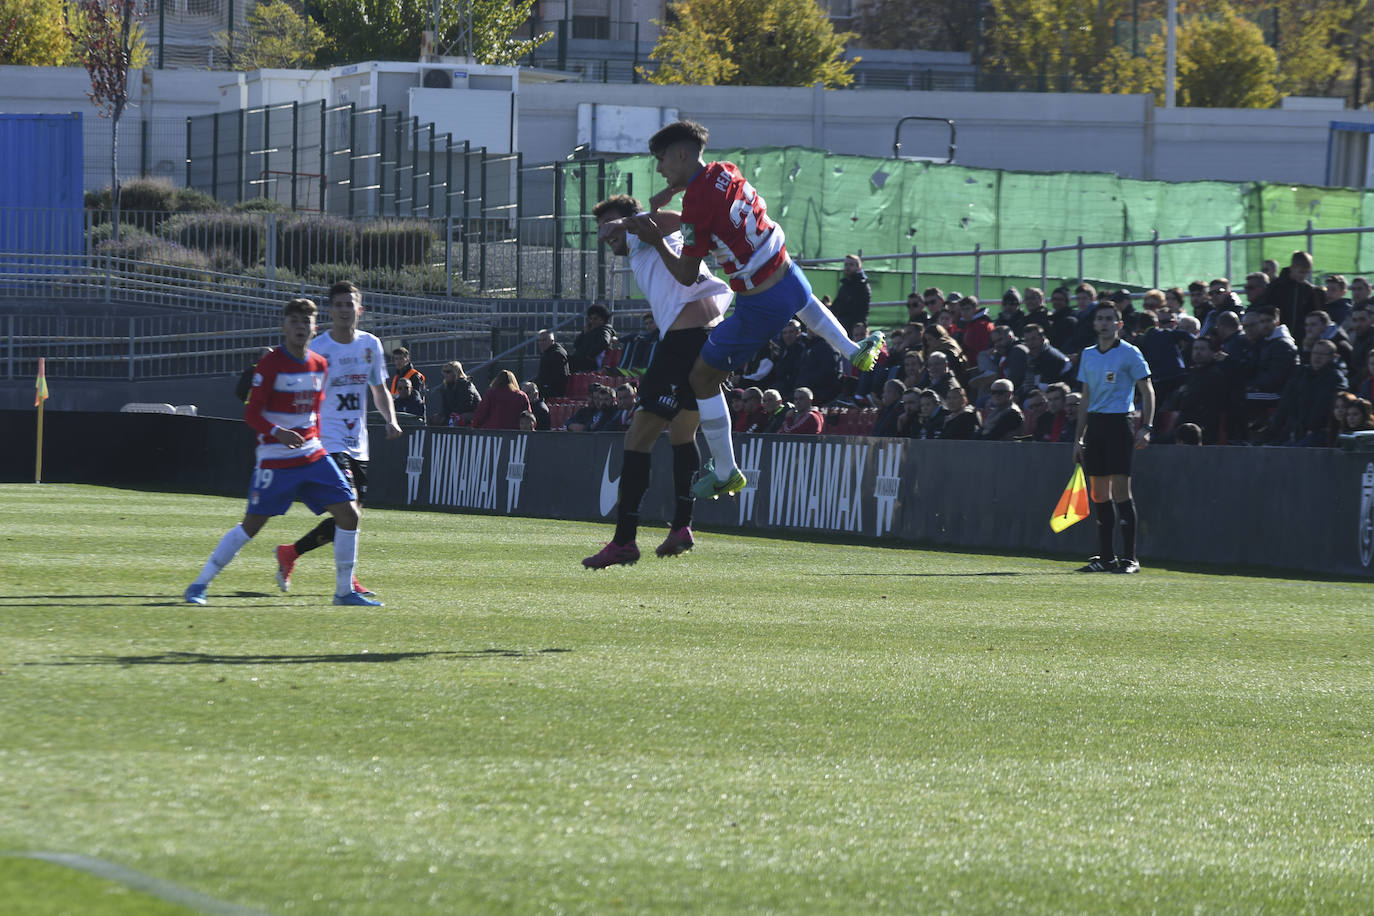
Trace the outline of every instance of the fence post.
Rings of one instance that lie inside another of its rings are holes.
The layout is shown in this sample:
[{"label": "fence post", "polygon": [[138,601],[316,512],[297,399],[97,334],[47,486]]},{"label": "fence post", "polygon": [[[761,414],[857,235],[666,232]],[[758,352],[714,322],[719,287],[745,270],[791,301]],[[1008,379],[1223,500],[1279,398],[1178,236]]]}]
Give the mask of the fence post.
[{"label": "fence post", "polygon": [[[270,152],[272,147],[270,136],[270,118],[271,104],[263,107],[263,131],[262,150],[260,166],[259,192],[257,196],[261,197],[268,181],[272,181],[270,176],[271,170]],[[275,201],[275,187],[272,196]]]},{"label": "fence post", "polygon": [[327,105],[325,101],[320,100],[320,124],[319,129],[320,161],[319,165],[320,177],[320,204],[319,209],[321,213],[327,212],[327,197],[329,181],[328,172]]},{"label": "fence post", "polygon": [[349,219],[354,217],[354,197],[356,130],[356,103],[351,102],[348,107],[349,134],[347,212]]},{"label": "fence post", "polygon": [[237,180],[235,195],[235,203],[245,200],[244,190],[245,172],[246,164],[245,160],[246,134],[246,109],[238,109],[238,116]]},{"label": "fence post", "polygon": [[973,295],[976,300],[981,300],[981,243],[976,243],[973,250],[974,262],[974,286]]},{"label": "fence post", "polygon": [[465,283],[470,277],[469,264],[468,230],[467,224],[469,213],[469,192],[471,179],[470,170],[470,159],[471,141],[464,139],[463,144],[463,185],[462,208],[460,223],[460,236],[462,243],[462,276]]},{"label": "fence post", "polygon": [[275,263],[277,259],[277,222],[275,213],[268,212],[264,223],[265,227],[264,249],[265,255],[265,278],[270,283],[275,282]]},{"label": "fence post", "polygon": [[211,175],[211,196],[218,199],[218,171],[220,124],[220,113],[215,113],[212,118]]},{"label": "fence post", "polygon": [[1313,259],[1315,263],[1313,228],[1313,221],[1309,218],[1306,223],[1306,250],[1309,255],[1313,255]]},{"label": "fence post", "polygon": [[[1228,224],[1224,229],[1224,239],[1225,252],[1224,263],[1225,267],[1223,275],[1228,278],[1232,276],[1232,255],[1231,228]],[[1309,221],[1309,228],[1311,224]]]},{"label": "fence post", "polygon": [[452,252],[453,220],[452,216],[445,216],[445,263],[446,285],[446,294],[450,299],[453,295],[453,286],[452,282],[453,264]]},{"label": "fence post", "polygon": [[515,295],[518,299],[522,294],[522,269],[521,265],[522,243],[523,206],[523,153],[517,151],[515,155],[516,183],[515,249]]},{"label": "fence post", "polygon": [[7,370],[7,379],[12,381],[15,377],[14,356],[14,326],[15,316],[12,314],[8,316],[8,347]]},{"label": "fence post", "polygon": [[1159,264],[1160,256],[1159,233],[1157,228],[1152,229],[1152,287],[1158,289],[1160,287]]},{"label": "fence post", "polygon": [[131,316],[128,320],[129,333],[128,334],[128,380],[131,382],[135,380],[135,319]]},{"label": "fence post", "polygon": [[140,177],[148,177],[148,161],[150,157],[150,127],[149,122],[145,116],[140,121]]},{"label": "fence post", "polygon": [[[606,296],[606,268],[605,246],[598,244],[595,246],[597,275],[596,288],[596,297],[600,299]],[[607,198],[605,159],[598,160],[597,169],[597,202]],[[584,201],[584,213],[586,209]]]},{"label": "fence post", "polygon": [[185,168],[185,187],[191,188],[191,160],[192,138],[193,133],[192,118],[188,116],[186,121]]},{"label": "fence post", "polygon": [[290,205],[293,212],[297,209],[297,183],[299,136],[299,101],[292,101],[292,137],[291,164],[290,168],[291,174],[291,201]]},{"label": "fence post", "polygon": [[918,246],[913,243],[911,258],[912,262],[911,269],[911,286],[912,292],[919,292]]},{"label": "fence post", "polygon": [[557,301],[563,296],[561,252],[563,233],[563,195],[562,190],[563,178],[561,162],[554,162],[553,167],[554,171],[553,192],[553,242],[552,246],[553,262],[552,295],[555,302],[554,325],[557,326]]},{"label": "fence post", "polygon": [[1042,239],[1040,263],[1041,268],[1040,273],[1040,286],[1043,292],[1048,286],[1048,269],[1047,265],[1048,257],[1048,244],[1047,239]]},{"label": "fence post", "polygon": [[487,221],[488,199],[488,171],[487,167],[488,153],[487,147],[483,146],[478,149],[481,157],[480,172],[481,198],[478,211],[479,225],[479,290],[485,293],[487,286]]},{"label": "fence post", "polygon": [[1078,275],[1077,282],[1081,284],[1084,280],[1084,244],[1083,235],[1077,237],[1077,271]]}]

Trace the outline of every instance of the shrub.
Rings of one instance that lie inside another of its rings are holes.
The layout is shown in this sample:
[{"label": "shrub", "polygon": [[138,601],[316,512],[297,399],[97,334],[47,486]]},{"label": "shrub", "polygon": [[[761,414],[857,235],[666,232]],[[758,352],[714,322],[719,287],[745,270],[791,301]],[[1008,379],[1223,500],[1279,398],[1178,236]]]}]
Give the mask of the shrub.
[{"label": "shrub", "polygon": [[[94,221],[87,232],[87,250],[93,252],[98,250],[101,244],[110,240],[113,234],[113,223],[106,219],[98,222]],[[140,239],[148,240],[154,238],[153,234],[135,225],[121,225],[120,242],[128,242]]]},{"label": "shrub", "polygon": [[126,181],[120,184],[120,210],[141,211],[153,211],[161,213],[169,213],[175,210],[179,190],[169,182],[164,180],[139,178]]},{"label": "shrub", "polygon": [[177,212],[185,213],[194,212],[206,212],[225,209],[223,205],[209,193],[193,188],[179,188],[175,200],[175,208]]},{"label": "shrub", "polygon": [[357,226],[348,220],[325,215],[308,215],[281,220],[278,225],[277,264],[302,273],[313,264],[353,264],[356,258]]},{"label": "shrub", "polygon": [[218,250],[230,252],[243,266],[261,262],[263,241],[261,217],[247,213],[216,212],[202,214],[194,213],[178,214],[165,222],[161,230],[161,235],[183,246],[206,253]]},{"label": "shrub", "polygon": [[356,283],[365,291],[404,293],[443,293],[446,289],[446,278],[442,266],[414,265],[394,269],[386,268],[361,269],[345,264],[313,264],[305,272],[305,279],[309,284],[325,287],[340,279],[348,279]]},{"label": "shrub", "polygon": [[234,212],[268,212],[281,214],[293,212],[288,204],[269,198],[253,198],[235,203],[231,208]]},{"label": "shrub", "polygon": [[183,278],[189,273],[193,279],[208,279],[209,259],[205,254],[163,239],[149,236],[111,241],[102,242],[97,248],[98,253],[137,262],[132,267],[140,273],[155,276]]},{"label": "shrub", "polygon": [[437,239],[437,235],[429,222],[421,220],[386,220],[364,223],[359,233],[359,262],[363,268],[398,268],[429,263],[431,250]]}]

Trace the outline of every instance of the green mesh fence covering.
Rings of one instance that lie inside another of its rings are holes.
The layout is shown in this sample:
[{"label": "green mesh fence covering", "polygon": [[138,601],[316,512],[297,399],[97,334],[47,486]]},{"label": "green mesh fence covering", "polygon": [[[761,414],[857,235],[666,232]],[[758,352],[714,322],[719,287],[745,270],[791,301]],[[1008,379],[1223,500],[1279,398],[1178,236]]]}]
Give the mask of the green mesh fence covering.
[{"label": "green mesh fence covering", "polygon": [[[1233,281],[1271,257],[1285,266],[1294,249],[1312,250],[1318,272],[1361,273],[1374,269],[1374,233],[1304,237],[1309,219],[1315,229],[1368,226],[1374,218],[1374,192],[1281,184],[1141,181],[1102,173],[1033,173],[832,154],[806,147],[710,150],[710,157],[735,162],[768,204],[770,214],[786,231],[789,251],[797,258],[839,258],[850,252],[862,253],[878,299],[901,299],[913,284],[954,286],[972,293],[976,281],[983,298],[996,297],[1006,285],[1086,279],[1135,289],[1175,285],[1229,274]],[[597,199],[584,193],[632,193],[644,201],[663,184],[649,155],[609,162],[571,163],[565,170],[565,213],[588,214]],[[1220,241],[1094,249],[1078,250],[1041,254],[1040,247],[1126,241],[1223,235],[1228,228],[1232,234],[1285,231],[1294,236],[1230,242]],[[1034,252],[1021,254],[939,256],[943,253],[1034,248]],[[571,248],[585,244],[586,234],[571,220],[564,238]],[[824,270],[811,272],[818,294],[832,288]],[[913,277],[912,250],[919,255]]]}]

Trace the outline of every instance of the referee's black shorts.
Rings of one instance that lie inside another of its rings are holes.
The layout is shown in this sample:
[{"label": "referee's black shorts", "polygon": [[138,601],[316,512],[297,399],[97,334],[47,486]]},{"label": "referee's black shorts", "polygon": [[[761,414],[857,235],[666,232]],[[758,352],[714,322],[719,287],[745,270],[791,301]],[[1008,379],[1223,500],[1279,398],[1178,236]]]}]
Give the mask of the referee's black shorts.
[{"label": "referee's black shorts", "polygon": [[1100,477],[1130,474],[1135,442],[1129,414],[1089,413],[1083,439],[1083,470],[1088,477]]},{"label": "referee's black shorts", "polygon": [[368,476],[368,462],[357,460],[346,452],[330,453],[330,458],[344,475],[354,490],[357,502],[362,505],[366,495]]},{"label": "referee's black shorts", "polygon": [[697,403],[689,382],[690,372],[711,332],[705,328],[688,328],[665,332],[641,380],[638,390],[640,408],[671,421],[680,410],[697,411]]}]

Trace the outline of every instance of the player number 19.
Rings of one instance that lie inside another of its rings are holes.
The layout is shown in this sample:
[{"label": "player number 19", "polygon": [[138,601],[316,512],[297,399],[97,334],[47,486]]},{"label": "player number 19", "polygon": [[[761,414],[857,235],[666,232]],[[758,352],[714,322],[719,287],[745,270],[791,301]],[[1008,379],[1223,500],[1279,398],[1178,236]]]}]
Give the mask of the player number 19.
[{"label": "player number 19", "polygon": [[271,487],[273,476],[273,470],[269,468],[259,468],[255,469],[253,487],[255,489],[266,489]]}]

